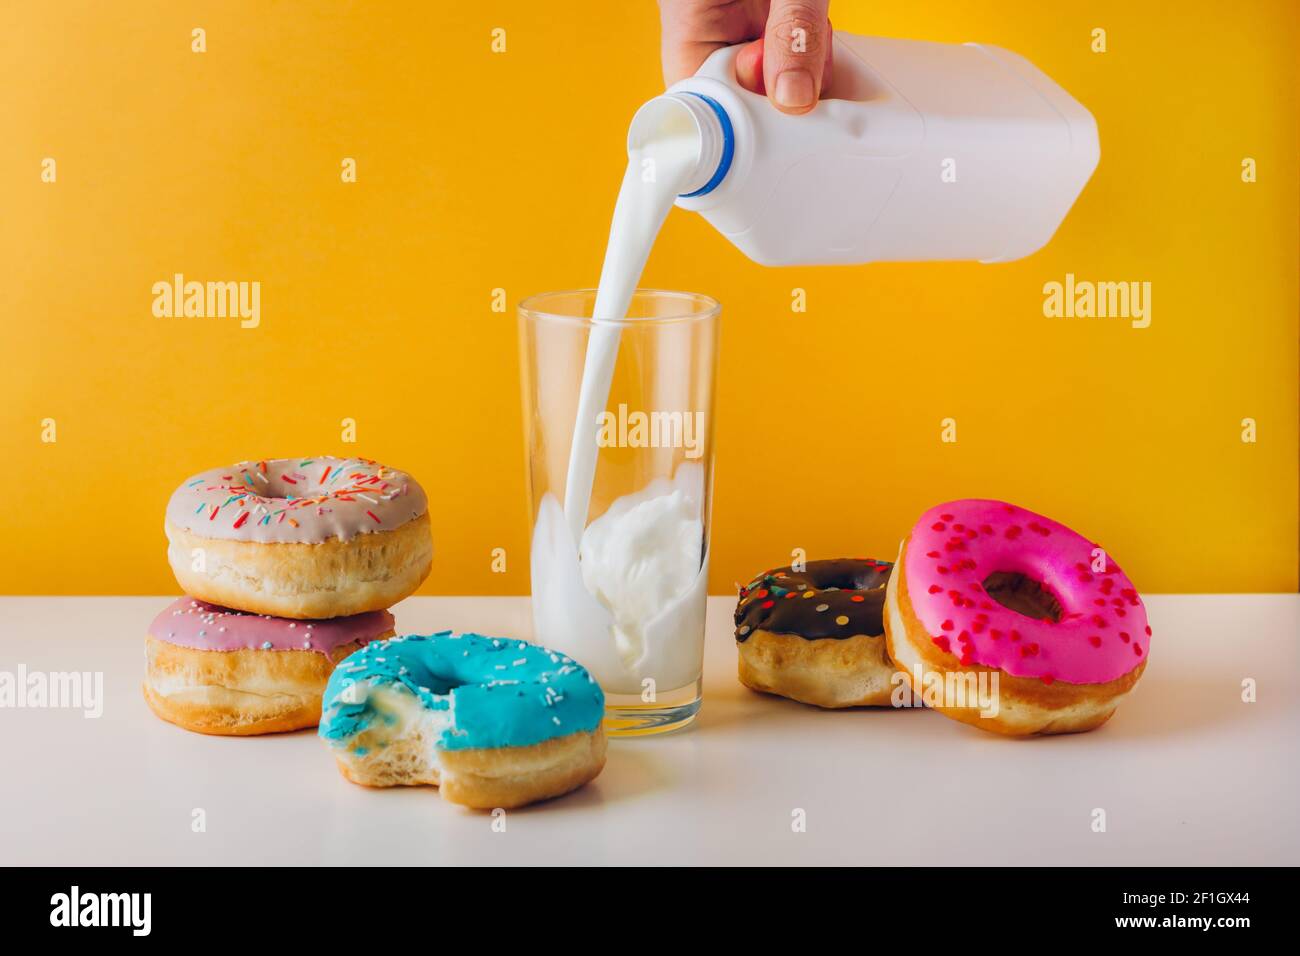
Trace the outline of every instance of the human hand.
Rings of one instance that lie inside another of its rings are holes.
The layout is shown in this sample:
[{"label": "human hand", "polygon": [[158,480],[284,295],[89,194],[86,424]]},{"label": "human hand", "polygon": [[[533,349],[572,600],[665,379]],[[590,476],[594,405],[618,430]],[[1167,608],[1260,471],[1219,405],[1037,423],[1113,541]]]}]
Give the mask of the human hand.
[{"label": "human hand", "polygon": [[827,16],[829,0],[660,0],[663,69],[667,85],[694,74],[710,54],[723,47],[745,42],[736,59],[737,80],[746,90],[766,95],[776,108],[791,115],[811,111],[829,83],[832,59],[831,26]]}]

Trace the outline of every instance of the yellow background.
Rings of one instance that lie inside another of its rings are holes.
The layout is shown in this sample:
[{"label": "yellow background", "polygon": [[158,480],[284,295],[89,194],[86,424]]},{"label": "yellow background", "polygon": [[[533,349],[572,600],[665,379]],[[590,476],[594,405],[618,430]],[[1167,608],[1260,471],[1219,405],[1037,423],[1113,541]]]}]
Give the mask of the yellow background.
[{"label": "yellow background", "polygon": [[[371,456],[412,471],[430,492],[437,557],[425,593],[526,593],[528,532],[514,305],[531,292],[594,284],[621,169],[626,122],[637,105],[660,90],[657,10],[650,0],[507,3],[5,3],[0,14],[0,297],[5,353],[0,385],[0,455],[8,464],[0,506],[0,590],[11,593],[174,593],[161,528],[166,497],[185,475],[239,459],[336,453]],[[942,498],[995,495],[1044,511],[1102,542],[1145,591],[1295,591],[1297,584],[1298,7],[1294,2],[1076,3],[833,2],[835,26],[851,32],[1000,44],[1027,55],[1091,109],[1100,125],[1102,164],[1054,241],[1015,264],[883,264],[844,268],[765,269],[749,262],[696,215],[673,212],[643,282],[710,293],[724,303],[711,590],[718,594],[803,547],[809,556],[892,555],[917,514]],[[1152,326],[1138,331],[1122,320],[1044,319],[1042,285],[1070,271],[1082,279],[1152,281]],[[151,285],[178,272],[194,279],[262,282],[262,326],[244,331],[234,319],[153,318]],[[340,183],[341,158],[356,157],[359,182]],[[358,444],[340,444],[342,418],[357,419]],[[957,419],[958,443],[940,443],[942,418]],[[808,313],[791,314],[792,288],[807,289]],[[490,550],[507,548],[508,573],[491,572]],[[491,28],[507,29],[507,53],[490,52]],[[42,158],[57,159],[57,184],[40,182]],[[1090,51],[1092,28],[1107,30],[1108,53]],[[191,53],[191,28],[206,29],[207,53]],[[507,289],[509,311],[490,311],[493,288]],[[42,444],[40,421],[55,418],[58,442]],[[1245,156],[1258,160],[1258,183],[1240,179]],[[1240,441],[1244,417],[1258,421],[1258,442]]]}]

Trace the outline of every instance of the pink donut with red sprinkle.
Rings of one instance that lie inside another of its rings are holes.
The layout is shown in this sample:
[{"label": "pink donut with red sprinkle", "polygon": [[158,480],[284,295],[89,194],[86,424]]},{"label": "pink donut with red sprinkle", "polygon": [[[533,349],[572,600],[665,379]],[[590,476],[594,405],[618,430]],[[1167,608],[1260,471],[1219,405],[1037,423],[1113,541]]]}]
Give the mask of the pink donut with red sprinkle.
[{"label": "pink donut with red sprinkle", "polygon": [[[1143,672],[1152,636],[1144,605],[1134,585],[1106,550],[1061,523],[1013,504],[989,499],[968,499],[939,504],[921,516],[903,546],[886,594],[885,621],[889,652],[919,694],[937,673],[951,687],[950,673],[974,687],[984,680],[983,702],[973,708],[968,701],[925,701],[950,716],[989,731],[1007,734],[1059,733],[1092,729],[1106,721]],[[999,699],[988,704],[993,682]]]}]

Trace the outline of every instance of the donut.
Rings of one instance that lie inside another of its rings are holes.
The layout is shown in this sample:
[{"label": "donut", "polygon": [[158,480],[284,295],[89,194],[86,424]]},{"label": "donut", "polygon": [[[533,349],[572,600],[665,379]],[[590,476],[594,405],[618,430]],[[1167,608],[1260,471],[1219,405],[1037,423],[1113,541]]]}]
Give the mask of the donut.
[{"label": "donut", "polygon": [[[909,677],[912,692],[947,716],[991,732],[1014,736],[1088,731],[1103,724],[1144,673],[1152,635],[1145,608],[1131,581],[1105,551],[1064,525],[1016,505],[994,500],[969,499],[941,504],[924,513],[903,543],[886,591],[885,630],[889,655]],[[992,689],[991,707],[977,699],[979,686]]]},{"label": "donut", "polygon": [[412,635],[375,642],[340,663],[328,682],[319,734],[332,748],[341,772],[351,782],[373,787],[433,785],[447,801],[478,809],[513,808],[564,794],[592,780],[604,767],[606,748],[603,693],[588,671],[566,656],[520,640],[444,632],[426,636]]},{"label": "donut", "polygon": [[320,718],[322,694],[335,663],[374,640],[393,635],[393,616],[384,610],[349,617],[315,621],[300,621],[249,614],[183,596],[157,615],[146,634],[146,674],[143,686],[145,701],[157,716],[185,729],[206,734],[239,736],[291,731],[315,726]]},{"label": "donut", "polygon": [[191,597],[255,613],[298,619],[322,619],[384,609],[414,592],[431,570],[432,546],[426,496],[418,483],[407,474],[367,459],[314,458],[251,461],[198,474],[188,479],[171,495],[165,517],[169,562],[180,586]]},{"label": "donut", "polygon": [[890,704],[894,666],[886,654],[882,618],[885,585],[892,565],[872,558],[807,561],[800,572],[788,566],[763,573],[741,588],[735,617],[739,680],[752,689],[827,708]]}]

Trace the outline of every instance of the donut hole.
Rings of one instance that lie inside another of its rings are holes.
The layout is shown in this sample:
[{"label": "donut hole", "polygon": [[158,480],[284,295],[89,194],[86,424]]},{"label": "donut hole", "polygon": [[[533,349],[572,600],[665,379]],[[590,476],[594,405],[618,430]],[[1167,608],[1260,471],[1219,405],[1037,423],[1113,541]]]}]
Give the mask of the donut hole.
[{"label": "donut hole", "polygon": [[428,680],[426,685],[429,691],[435,695],[444,696],[463,686],[467,686],[469,682],[438,675],[435,675]]},{"label": "donut hole", "polygon": [[283,480],[281,475],[271,474],[265,481],[257,480],[248,488],[239,490],[246,490],[251,494],[266,501],[278,504],[295,497],[304,497],[305,493],[300,486],[296,486]]},{"label": "donut hole", "polygon": [[1042,583],[1020,572],[994,571],[983,580],[982,585],[989,597],[1006,608],[1029,618],[1059,623],[1062,616],[1061,604],[1054,594]]},{"label": "donut hole", "polygon": [[864,591],[883,587],[887,578],[887,568],[878,569],[867,567],[856,561],[825,560],[807,562],[805,577],[815,590],[853,590]]}]

